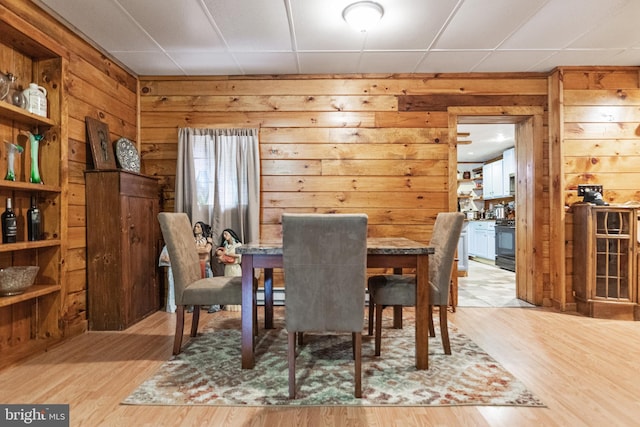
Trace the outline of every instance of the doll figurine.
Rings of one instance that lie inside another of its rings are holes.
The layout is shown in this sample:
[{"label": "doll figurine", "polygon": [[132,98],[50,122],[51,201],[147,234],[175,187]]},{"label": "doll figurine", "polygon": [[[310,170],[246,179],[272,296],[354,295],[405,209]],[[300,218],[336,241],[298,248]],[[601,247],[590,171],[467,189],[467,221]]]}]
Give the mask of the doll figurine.
[{"label": "doll figurine", "polygon": [[221,242],[216,252],[216,256],[218,257],[218,261],[224,264],[224,276],[242,276],[241,261],[241,255],[236,253],[236,248],[242,245],[241,241],[235,232],[230,229],[225,229],[222,234]]},{"label": "doll figurine", "polygon": [[202,277],[210,277],[213,275],[210,263],[211,252],[213,245],[213,241],[210,235],[210,227],[206,224],[200,221],[195,223],[193,230],[194,238],[197,251],[200,258]]}]

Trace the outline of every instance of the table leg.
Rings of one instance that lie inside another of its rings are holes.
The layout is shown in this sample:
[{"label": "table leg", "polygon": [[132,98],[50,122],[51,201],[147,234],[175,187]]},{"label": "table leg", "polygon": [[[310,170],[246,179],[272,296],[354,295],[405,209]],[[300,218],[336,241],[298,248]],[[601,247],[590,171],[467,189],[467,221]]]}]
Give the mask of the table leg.
[{"label": "table leg", "polygon": [[253,291],[253,279],[254,275],[253,262],[253,255],[243,255],[242,262],[242,296],[241,319],[242,328],[241,345],[242,369],[252,369],[254,365],[254,315],[255,295]]},{"label": "table leg", "polygon": [[429,303],[430,293],[428,263],[428,254],[417,255],[416,282],[416,305],[415,309],[416,325],[415,329],[416,337],[416,369],[421,370],[428,369],[428,345]]},{"label": "table leg", "polygon": [[[398,329],[402,329],[403,325],[402,312],[402,306],[393,306],[393,328]],[[402,275],[404,269],[400,268],[394,268],[393,270],[393,274],[396,275]]]},{"label": "table leg", "polygon": [[265,329],[273,329],[273,268],[264,268],[264,299],[265,321]]}]

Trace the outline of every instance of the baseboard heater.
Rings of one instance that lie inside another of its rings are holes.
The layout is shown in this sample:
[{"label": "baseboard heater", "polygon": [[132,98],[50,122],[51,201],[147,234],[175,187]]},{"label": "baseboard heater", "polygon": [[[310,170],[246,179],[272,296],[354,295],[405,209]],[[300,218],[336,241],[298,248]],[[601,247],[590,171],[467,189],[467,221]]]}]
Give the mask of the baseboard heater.
[{"label": "baseboard heater", "polygon": [[[281,287],[277,288],[273,288],[273,292],[274,306],[285,306],[285,289]],[[257,306],[264,306],[264,288],[258,288],[257,293]],[[369,304],[368,303],[368,292],[365,297],[365,303]]]},{"label": "baseboard heater", "polygon": [[[285,296],[285,292],[284,288],[280,287],[281,288],[273,288],[273,302],[274,306],[284,306]],[[257,293],[257,305],[264,306],[264,288],[258,288]]]}]

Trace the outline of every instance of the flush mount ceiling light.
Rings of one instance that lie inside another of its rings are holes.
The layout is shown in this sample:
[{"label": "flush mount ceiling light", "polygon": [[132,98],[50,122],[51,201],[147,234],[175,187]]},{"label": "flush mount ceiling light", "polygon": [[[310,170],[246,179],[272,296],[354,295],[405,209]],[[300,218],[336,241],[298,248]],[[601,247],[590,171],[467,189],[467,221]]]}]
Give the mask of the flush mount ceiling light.
[{"label": "flush mount ceiling light", "polygon": [[343,19],[350,25],[359,31],[366,32],[375,26],[384,14],[384,9],[380,4],[370,1],[360,1],[347,6],[343,11]]}]

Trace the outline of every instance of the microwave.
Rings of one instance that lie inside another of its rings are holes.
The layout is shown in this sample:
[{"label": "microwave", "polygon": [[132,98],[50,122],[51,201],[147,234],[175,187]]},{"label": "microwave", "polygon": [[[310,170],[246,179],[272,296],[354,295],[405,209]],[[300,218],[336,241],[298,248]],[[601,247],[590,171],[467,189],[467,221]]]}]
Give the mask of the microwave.
[{"label": "microwave", "polygon": [[511,173],[510,175],[509,173],[509,195],[514,196],[515,196],[516,190],[516,181],[515,174]]}]

